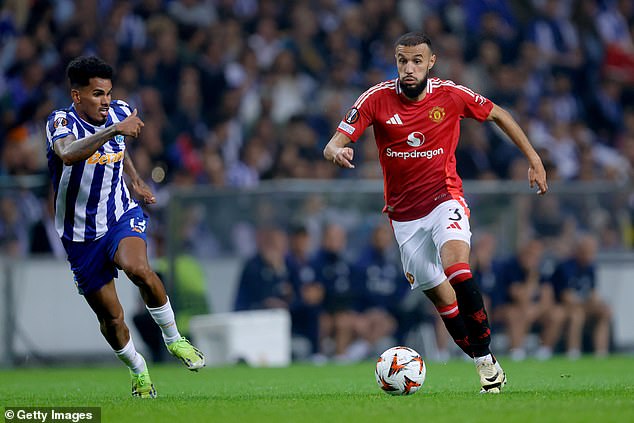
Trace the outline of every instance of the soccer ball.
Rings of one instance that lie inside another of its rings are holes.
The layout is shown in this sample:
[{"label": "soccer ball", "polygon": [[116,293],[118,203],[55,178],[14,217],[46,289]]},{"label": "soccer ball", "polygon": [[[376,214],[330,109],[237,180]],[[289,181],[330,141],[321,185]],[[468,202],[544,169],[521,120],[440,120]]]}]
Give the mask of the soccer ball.
[{"label": "soccer ball", "polygon": [[376,364],[375,375],[378,386],[385,392],[392,395],[407,395],[415,393],[423,385],[426,375],[426,367],[423,359],[416,351],[410,348],[402,346],[397,346],[389,349],[382,353]]}]

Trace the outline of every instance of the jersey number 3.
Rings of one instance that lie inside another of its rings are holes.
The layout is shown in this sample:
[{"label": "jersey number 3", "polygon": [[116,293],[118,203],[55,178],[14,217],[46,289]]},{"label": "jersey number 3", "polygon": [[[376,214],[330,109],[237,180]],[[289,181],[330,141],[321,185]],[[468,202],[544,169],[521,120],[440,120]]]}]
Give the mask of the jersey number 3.
[{"label": "jersey number 3", "polygon": [[454,209],[453,213],[454,213],[455,216],[452,216],[448,218],[449,220],[454,221],[460,221],[462,218],[462,216],[459,210],[460,209]]}]

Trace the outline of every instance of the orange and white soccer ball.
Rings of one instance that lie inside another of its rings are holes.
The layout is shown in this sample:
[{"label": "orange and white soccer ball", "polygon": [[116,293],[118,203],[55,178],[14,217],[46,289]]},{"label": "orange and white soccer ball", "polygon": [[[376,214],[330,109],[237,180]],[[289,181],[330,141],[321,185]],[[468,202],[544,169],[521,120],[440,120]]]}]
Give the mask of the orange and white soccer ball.
[{"label": "orange and white soccer ball", "polygon": [[420,354],[411,348],[402,346],[397,346],[389,349],[382,353],[376,364],[375,375],[378,386],[385,392],[392,395],[407,395],[412,394],[419,390],[425,381],[426,375],[426,365]]}]

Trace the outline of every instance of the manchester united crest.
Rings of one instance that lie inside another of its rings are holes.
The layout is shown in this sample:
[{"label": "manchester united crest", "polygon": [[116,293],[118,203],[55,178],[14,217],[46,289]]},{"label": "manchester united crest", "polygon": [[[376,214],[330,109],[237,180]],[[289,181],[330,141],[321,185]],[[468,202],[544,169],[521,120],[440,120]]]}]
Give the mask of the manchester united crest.
[{"label": "manchester united crest", "polygon": [[406,277],[410,285],[414,285],[415,281],[415,278],[413,274],[409,272],[406,272]]},{"label": "manchester united crest", "polygon": [[438,123],[442,122],[444,120],[445,116],[445,109],[442,107],[438,106],[434,106],[429,112],[429,117],[433,122]]}]

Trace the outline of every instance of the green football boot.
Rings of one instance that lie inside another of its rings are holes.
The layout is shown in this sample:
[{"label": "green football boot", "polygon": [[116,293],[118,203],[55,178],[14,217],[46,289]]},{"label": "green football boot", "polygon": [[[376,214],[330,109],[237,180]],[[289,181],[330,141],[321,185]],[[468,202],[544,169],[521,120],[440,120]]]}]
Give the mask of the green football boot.
[{"label": "green football boot", "polygon": [[132,396],[140,398],[156,398],[157,393],[151,380],[147,366],[143,372],[139,374],[135,374],[130,369],[130,373],[132,384]]},{"label": "green football boot", "polygon": [[167,345],[169,352],[174,356],[180,359],[190,371],[196,371],[205,366],[205,359],[203,353],[191,344],[186,338],[182,337],[181,339]]}]

